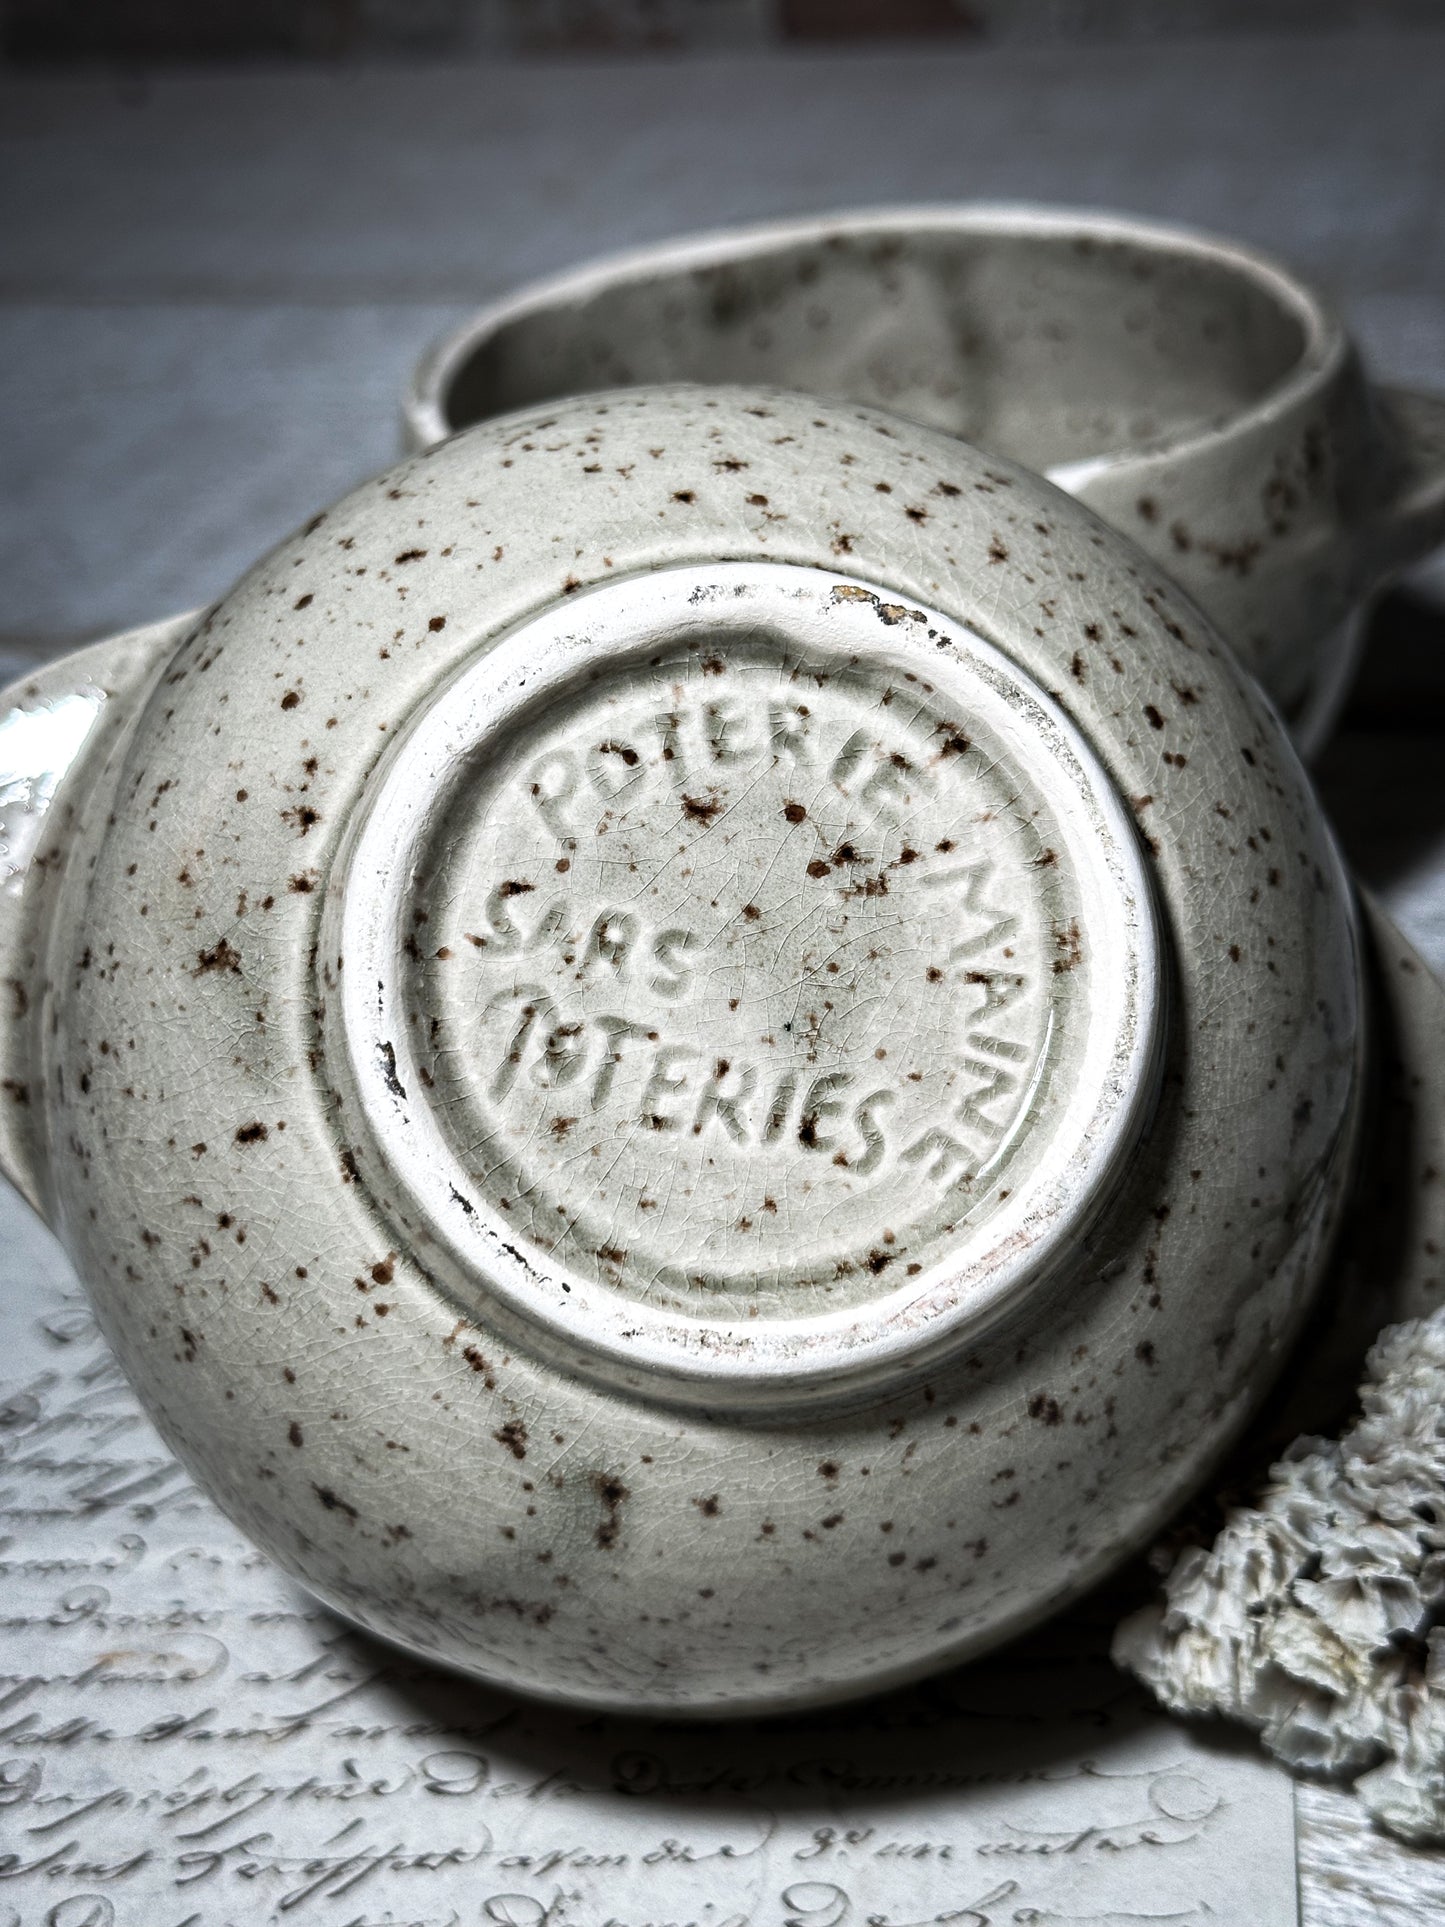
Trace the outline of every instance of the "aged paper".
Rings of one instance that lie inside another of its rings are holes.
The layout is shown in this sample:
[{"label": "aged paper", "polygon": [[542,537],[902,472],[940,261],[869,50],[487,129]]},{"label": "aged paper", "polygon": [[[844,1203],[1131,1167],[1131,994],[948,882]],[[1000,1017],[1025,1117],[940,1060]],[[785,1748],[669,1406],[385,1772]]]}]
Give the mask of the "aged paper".
[{"label": "aged paper", "polygon": [[1009,1656],[867,1707],[764,1726],[661,1726],[549,1712],[412,1664],[344,1626],[289,1583],[197,1494],[141,1415],[56,1247],[8,1192],[0,1218],[0,1927],[217,1927],[296,1922],[328,1927],[1068,1927],[1163,1923],[1282,1927],[1297,1920],[1291,1785],[1246,1749],[1164,1721],[1106,1664],[1107,1622],[1078,1613]]}]

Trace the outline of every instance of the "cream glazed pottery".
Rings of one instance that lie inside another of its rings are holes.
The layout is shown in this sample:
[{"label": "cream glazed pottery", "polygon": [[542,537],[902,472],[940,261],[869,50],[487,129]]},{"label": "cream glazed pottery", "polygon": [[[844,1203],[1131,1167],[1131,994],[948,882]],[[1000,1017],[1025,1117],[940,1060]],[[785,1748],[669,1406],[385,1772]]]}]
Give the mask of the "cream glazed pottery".
[{"label": "cream glazed pottery", "polygon": [[1241,246],[1182,229],[1086,210],[970,205],[867,210],[692,237],[603,260],[523,289],[485,309],[423,360],[405,402],[409,443],[423,447],[477,420],[567,394],[659,380],[758,381],[885,406],[1042,471],[1136,541],[1196,598],[1270,693],[1306,756],[1323,742],[1353,672],[1368,598],[1394,573],[1445,539],[1445,401],[1367,385],[1345,328],[1330,306],[1278,263]]},{"label": "cream glazed pottery", "polygon": [[1013,464],[879,410],[769,390],[678,386],[571,399],[480,426],[405,462],[314,518],[213,608],[71,656],[5,695],[4,1167],[65,1241],[119,1358],[176,1454],[243,1530],[325,1602],[390,1641],[506,1687],[595,1706],[716,1714],[842,1699],[980,1652],[1071,1598],[1147,1538],[1216,1461],[1268,1388],[1325,1274],[1350,1201],[1372,1070],[1366,1035],[1395,992],[1366,993],[1353,898],[1307,781],[1273,711],[1196,608],[1156,566],[1078,502]]}]

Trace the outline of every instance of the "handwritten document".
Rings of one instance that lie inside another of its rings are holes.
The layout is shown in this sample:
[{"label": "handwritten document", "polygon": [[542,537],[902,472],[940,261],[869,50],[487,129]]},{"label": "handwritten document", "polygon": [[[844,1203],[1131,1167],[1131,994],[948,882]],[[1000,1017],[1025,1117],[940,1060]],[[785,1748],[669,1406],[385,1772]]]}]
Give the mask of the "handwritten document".
[{"label": "handwritten document", "polygon": [[0,1927],[218,1927],[295,1922],[330,1927],[1078,1927],[1132,1926],[1282,1927],[1297,1920],[1290,1783],[1246,1748],[1166,1722],[1107,1666],[1107,1622],[1077,1613],[1007,1656],[871,1705],[765,1725],[658,1725],[548,1711],[413,1664],[346,1627],[292,1586],[197,1494],[140,1413],[55,1245],[9,1193],[0,1198]]}]

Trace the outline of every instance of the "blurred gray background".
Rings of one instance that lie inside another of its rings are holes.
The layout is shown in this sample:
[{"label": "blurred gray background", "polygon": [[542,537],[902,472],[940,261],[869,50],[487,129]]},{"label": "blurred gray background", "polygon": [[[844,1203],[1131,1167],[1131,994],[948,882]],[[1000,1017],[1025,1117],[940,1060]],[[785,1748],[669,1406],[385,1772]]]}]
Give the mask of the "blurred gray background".
[{"label": "blurred gray background", "polygon": [[[1221,229],[1278,252],[1339,300],[1380,374],[1445,390],[1445,4],[1437,0],[526,0],[0,0],[0,674],[88,638],[214,598],[267,544],[397,452],[397,397],[418,352],[483,298],[596,252],[703,226],[866,203],[994,197],[1112,206]],[[1381,605],[1357,695],[1319,775],[1351,855],[1435,963],[1445,968],[1445,572],[1437,560]]]}]

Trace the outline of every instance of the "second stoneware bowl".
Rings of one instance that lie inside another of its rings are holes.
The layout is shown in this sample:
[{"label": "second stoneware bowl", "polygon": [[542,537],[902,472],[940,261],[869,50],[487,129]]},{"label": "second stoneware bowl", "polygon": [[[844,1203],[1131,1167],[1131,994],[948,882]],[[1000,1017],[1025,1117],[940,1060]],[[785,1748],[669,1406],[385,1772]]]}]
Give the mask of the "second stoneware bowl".
[{"label": "second stoneware bowl", "polygon": [[1445,402],[1369,385],[1338,314],[1282,265],[1237,244],[1117,215],[1024,207],[947,206],[864,211],[692,237],[603,260],[522,289],[484,309],[422,362],[405,405],[409,440],[422,447],[489,416],[587,390],[658,381],[760,381],[884,406],[1043,472],[1137,542],[1198,600],[1272,697],[1306,756],[1323,741],[1353,672],[1367,599],[1392,574],[1445,539]]},{"label": "second stoneware bowl", "polygon": [[68,1247],[114,1350],[175,1453],[240,1528],[323,1600],[390,1641],[501,1685],[576,1703],[694,1714],[785,1708],[867,1692],[983,1651],[1061,1605],[1150,1538],[1264,1398],[1354,1216],[1378,1079],[1420,1079],[1420,1049],[1396,1073],[1382,1039],[1440,1033],[1439,993],[1389,933],[1369,937],[1295,751],[1257,686],[1178,585],[1086,507],[1024,469],[892,413],[768,389],[682,386],[555,401],[447,439],[318,514],[210,609],[92,648],[5,694],[0,1158]]}]

